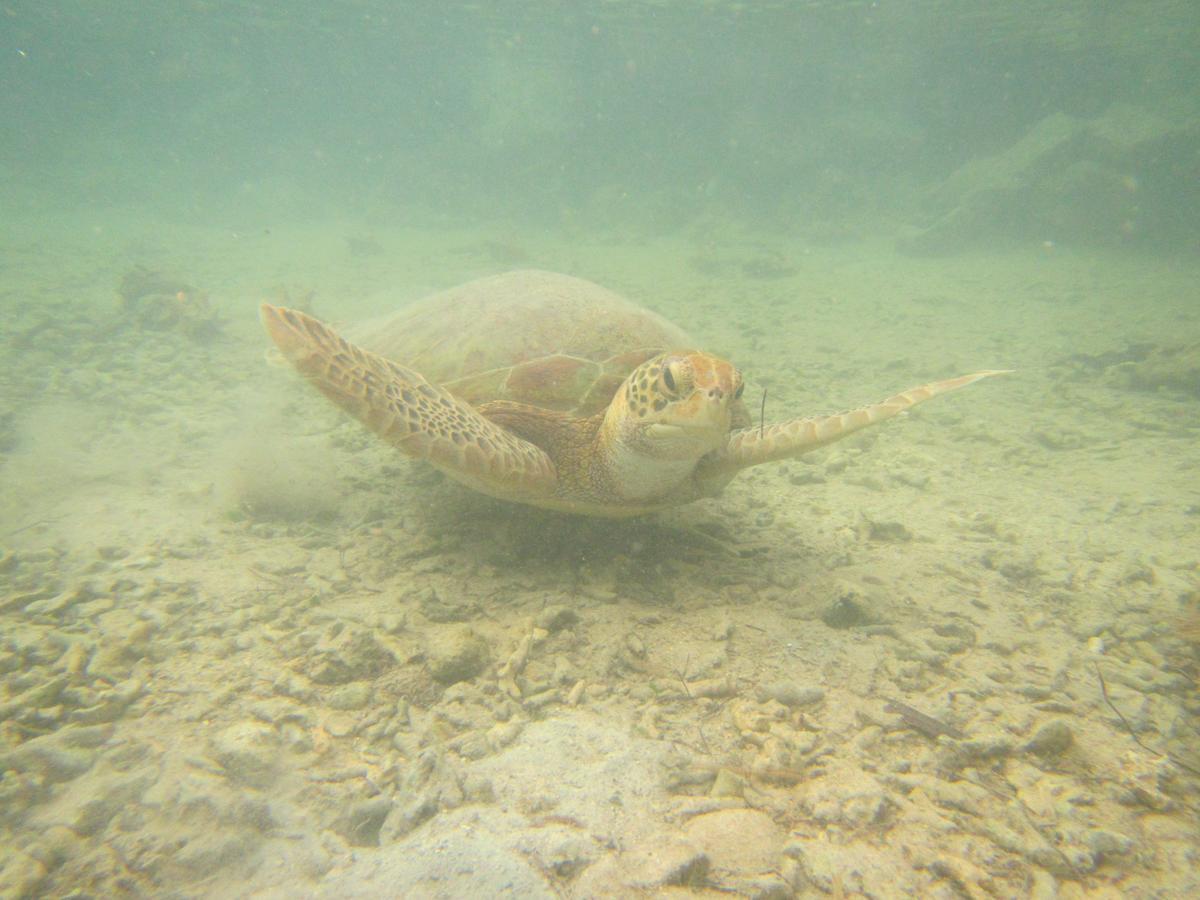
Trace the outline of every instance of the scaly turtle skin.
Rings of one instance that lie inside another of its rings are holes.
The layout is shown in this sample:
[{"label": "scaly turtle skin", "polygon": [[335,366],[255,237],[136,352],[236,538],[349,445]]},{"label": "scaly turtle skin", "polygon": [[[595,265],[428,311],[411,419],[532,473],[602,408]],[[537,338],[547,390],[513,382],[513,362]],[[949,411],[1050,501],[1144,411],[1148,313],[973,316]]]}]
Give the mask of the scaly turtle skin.
[{"label": "scaly turtle skin", "polygon": [[354,344],[316,319],[292,309],[263,305],[263,324],[285,357],[322,393],[407,455],[427,460],[458,481],[493,497],[578,514],[615,517],[639,515],[716,495],[742,469],[765,462],[794,457],[900,413],[932,397],[999,373],[986,371],[916,387],[872,405],[842,413],[753,427],[742,401],[742,374],[729,362],[695,349],[685,333],[660,317],[590,282],[548,272],[519,271],[477,280],[410,305],[391,316],[353,330]]}]

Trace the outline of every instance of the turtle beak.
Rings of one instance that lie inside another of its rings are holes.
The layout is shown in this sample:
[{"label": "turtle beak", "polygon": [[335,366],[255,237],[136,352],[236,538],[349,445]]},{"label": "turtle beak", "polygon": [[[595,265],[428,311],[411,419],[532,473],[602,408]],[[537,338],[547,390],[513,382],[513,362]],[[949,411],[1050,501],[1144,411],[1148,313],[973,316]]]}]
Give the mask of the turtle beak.
[{"label": "turtle beak", "polygon": [[702,455],[708,452],[723,441],[729,430],[730,415],[728,409],[714,405],[683,421],[661,422],[646,425],[644,434],[650,440],[662,445],[688,446],[690,451]]},{"label": "turtle beak", "polygon": [[655,440],[664,440],[681,439],[690,432],[696,430],[697,426],[691,425],[665,424],[658,423],[647,426],[646,431],[647,436]]}]

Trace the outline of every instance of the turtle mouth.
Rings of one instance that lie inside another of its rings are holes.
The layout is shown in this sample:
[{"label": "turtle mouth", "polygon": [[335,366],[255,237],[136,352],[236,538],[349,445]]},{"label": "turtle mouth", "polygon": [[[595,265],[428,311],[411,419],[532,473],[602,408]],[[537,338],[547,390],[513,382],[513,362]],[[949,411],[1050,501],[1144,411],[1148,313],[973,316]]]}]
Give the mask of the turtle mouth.
[{"label": "turtle mouth", "polygon": [[645,435],[652,440],[695,439],[706,434],[719,433],[721,429],[715,423],[701,422],[692,423],[657,423],[646,426]]},{"label": "turtle mouth", "polygon": [[646,432],[647,436],[653,439],[665,439],[683,436],[691,426],[658,423],[650,425],[646,428]]}]

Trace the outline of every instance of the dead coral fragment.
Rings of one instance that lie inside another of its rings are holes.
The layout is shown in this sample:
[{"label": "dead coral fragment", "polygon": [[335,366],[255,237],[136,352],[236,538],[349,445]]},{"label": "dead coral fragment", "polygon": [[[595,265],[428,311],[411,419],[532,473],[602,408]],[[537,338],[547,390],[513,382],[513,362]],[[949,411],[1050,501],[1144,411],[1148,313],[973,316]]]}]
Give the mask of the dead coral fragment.
[{"label": "dead coral fragment", "polygon": [[178,330],[192,338],[203,339],[211,338],[220,332],[223,322],[211,307],[208,294],[186,283],[138,265],[125,273],[117,290],[126,314],[143,327],[158,330]]}]

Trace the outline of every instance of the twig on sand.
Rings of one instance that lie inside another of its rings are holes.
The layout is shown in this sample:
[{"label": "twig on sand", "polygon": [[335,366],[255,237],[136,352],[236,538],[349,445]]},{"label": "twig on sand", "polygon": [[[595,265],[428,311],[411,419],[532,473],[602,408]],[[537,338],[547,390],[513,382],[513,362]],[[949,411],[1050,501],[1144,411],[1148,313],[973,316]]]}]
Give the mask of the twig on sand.
[{"label": "twig on sand", "polygon": [[1130,723],[1110,699],[1105,680],[1098,663],[1093,662],[1098,678],[1103,698],[1106,704],[1118,718],[1133,741],[1144,750],[1154,756],[1166,759],[1178,767],[1191,774],[1200,776],[1200,769],[1186,763],[1168,752],[1164,753],[1156,751],[1148,746],[1138,737]]}]

